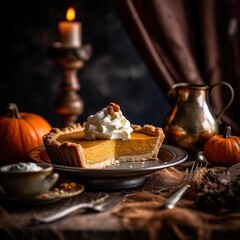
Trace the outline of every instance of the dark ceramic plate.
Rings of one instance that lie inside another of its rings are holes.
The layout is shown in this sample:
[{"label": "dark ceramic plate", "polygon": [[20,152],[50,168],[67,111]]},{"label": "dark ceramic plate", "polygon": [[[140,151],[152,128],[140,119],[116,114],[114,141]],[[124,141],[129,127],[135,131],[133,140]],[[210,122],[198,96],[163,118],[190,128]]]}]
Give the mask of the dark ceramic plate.
[{"label": "dark ceramic plate", "polygon": [[[54,170],[69,175],[76,179],[82,183],[87,187],[94,189],[109,190],[119,190],[131,188],[135,188],[141,186],[145,183],[146,179],[146,175],[150,174],[165,168],[175,166],[180,164],[187,160],[188,155],[183,149],[169,145],[163,144],[159,152],[158,160],[141,161],[129,162],[122,162],[103,169],[82,169],[77,167],[73,167],[53,164]],[[49,162],[49,159],[46,153],[44,146],[39,146],[31,151],[28,156],[33,160],[38,162],[41,161]]]}]

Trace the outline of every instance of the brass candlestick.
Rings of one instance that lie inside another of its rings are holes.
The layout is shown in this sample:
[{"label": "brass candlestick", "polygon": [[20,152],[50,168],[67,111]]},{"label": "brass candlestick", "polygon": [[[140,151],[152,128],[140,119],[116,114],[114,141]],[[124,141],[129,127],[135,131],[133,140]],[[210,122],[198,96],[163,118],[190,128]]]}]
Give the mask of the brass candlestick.
[{"label": "brass candlestick", "polygon": [[60,94],[56,100],[55,109],[56,113],[61,116],[62,120],[64,126],[68,126],[76,122],[79,115],[83,113],[84,107],[84,103],[77,91],[81,89],[77,74],[79,68],[80,69],[83,68],[85,61],[89,60],[91,56],[92,52],[92,47],[88,44],[82,46],[78,48],[63,48],[61,44],[57,42],[52,45],[49,52],[50,57],[54,59],[63,71],[63,77],[60,86]]}]

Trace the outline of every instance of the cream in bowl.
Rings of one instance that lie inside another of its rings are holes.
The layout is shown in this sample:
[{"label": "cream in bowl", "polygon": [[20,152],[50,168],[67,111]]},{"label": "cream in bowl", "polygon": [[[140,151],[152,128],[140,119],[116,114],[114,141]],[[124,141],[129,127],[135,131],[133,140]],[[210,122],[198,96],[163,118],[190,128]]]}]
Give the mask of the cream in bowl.
[{"label": "cream in bowl", "polygon": [[59,173],[53,173],[53,168],[51,164],[47,163],[20,162],[20,163],[13,164],[0,167],[0,184],[9,195],[18,196],[29,196],[38,195],[46,192],[56,183],[59,178]]}]

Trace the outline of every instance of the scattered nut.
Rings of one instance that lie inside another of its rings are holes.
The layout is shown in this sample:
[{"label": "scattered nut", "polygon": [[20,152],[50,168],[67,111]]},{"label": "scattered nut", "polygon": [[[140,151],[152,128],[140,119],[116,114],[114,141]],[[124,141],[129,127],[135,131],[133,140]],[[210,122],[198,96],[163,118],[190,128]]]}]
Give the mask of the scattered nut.
[{"label": "scattered nut", "polygon": [[67,190],[68,191],[73,189],[78,185],[74,182],[68,182],[70,183],[64,182],[66,183],[61,183],[59,187],[60,190]]}]

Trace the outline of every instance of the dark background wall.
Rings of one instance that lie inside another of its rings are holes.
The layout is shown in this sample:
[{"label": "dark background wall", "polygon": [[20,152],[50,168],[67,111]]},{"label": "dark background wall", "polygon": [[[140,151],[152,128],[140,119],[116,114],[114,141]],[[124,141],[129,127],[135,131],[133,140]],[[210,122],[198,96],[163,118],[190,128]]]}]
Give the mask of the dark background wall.
[{"label": "dark background wall", "polygon": [[165,95],[158,87],[131,43],[112,5],[110,0],[61,0],[41,1],[24,0],[20,1],[5,1],[1,3],[0,14],[1,27],[0,50],[1,57],[0,74],[0,115],[4,115],[7,102],[15,102],[19,107],[20,111],[33,112],[43,116],[54,126],[60,127],[62,125],[60,117],[54,112],[54,105],[59,92],[59,85],[63,74],[54,61],[48,57],[48,48],[52,43],[59,40],[57,24],[60,20],[65,20],[66,9],[70,6],[74,6],[77,14],[77,20],[81,21],[83,26],[83,44],[90,43],[93,48],[92,57],[78,73],[81,89],[79,93],[85,104],[84,112],[77,121],[82,122],[90,115],[101,109],[110,101],[115,101],[120,105],[125,116],[133,123],[143,124],[147,123],[161,126],[170,107]]}]

